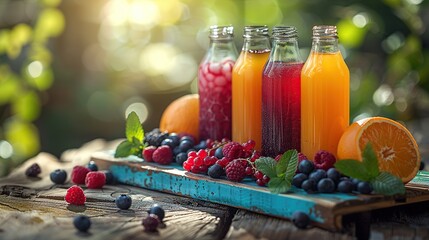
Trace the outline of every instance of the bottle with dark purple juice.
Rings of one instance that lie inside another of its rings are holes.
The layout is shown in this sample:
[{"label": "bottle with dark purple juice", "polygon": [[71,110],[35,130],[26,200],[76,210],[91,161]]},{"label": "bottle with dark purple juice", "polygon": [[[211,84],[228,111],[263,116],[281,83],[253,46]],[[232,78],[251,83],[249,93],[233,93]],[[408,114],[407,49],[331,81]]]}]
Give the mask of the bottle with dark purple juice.
[{"label": "bottle with dark purple juice", "polygon": [[297,32],[295,27],[282,26],[273,28],[273,45],[269,60],[265,66],[263,73],[262,88],[262,152],[264,156],[269,156],[273,157],[286,151],[292,149],[300,151],[301,137],[300,139],[301,129],[301,94],[301,70],[303,66],[303,62],[300,57],[297,36]]}]

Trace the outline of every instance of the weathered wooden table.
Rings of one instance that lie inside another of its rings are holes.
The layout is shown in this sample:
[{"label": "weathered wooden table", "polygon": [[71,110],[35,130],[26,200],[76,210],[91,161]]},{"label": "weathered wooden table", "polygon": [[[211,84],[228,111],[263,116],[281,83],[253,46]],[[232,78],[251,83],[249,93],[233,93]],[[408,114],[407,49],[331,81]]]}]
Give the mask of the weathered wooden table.
[{"label": "weathered wooden table", "polygon": [[[75,165],[85,165],[93,152],[113,148],[118,142],[106,142],[102,140],[95,140],[77,149],[69,150],[64,153],[59,160],[47,153],[42,153],[30,160],[6,178],[0,179],[0,239],[188,239],[356,239],[355,226],[369,220],[371,224],[370,239],[429,239],[429,201],[412,205],[379,210],[350,217],[359,217],[357,224],[351,222],[346,228],[344,232],[330,232],[315,227],[305,230],[299,230],[289,221],[257,214],[248,211],[225,206],[167,194],[124,185],[106,185],[102,190],[92,190],[84,188],[87,199],[86,205],[81,207],[73,206],[68,206],[64,200],[66,189],[72,184],[58,185],[53,185],[49,179],[49,173],[58,168],[69,170]],[[160,227],[158,232],[152,233],[145,232],[140,221],[147,215],[146,211],[154,203],[162,204],[166,211],[165,226]],[[91,217],[92,225],[89,233],[80,233],[76,231],[72,223],[73,216],[81,213]],[[114,202],[115,197],[123,192],[132,195],[133,204],[130,210],[118,210]],[[36,161],[42,168],[42,173],[39,178],[27,178],[24,174],[25,169]]]}]

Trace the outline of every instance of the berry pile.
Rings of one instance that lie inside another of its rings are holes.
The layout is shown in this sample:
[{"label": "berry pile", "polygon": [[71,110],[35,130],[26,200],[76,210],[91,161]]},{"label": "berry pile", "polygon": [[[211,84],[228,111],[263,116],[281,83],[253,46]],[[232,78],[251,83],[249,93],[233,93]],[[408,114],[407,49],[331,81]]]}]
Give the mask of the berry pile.
[{"label": "berry pile", "polygon": [[301,188],[309,193],[333,193],[337,191],[343,193],[351,193],[356,191],[362,194],[369,194],[373,191],[369,183],[343,176],[334,168],[335,158],[331,153],[324,151],[320,151],[316,153],[314,162],[307,159],[303,159],[299,162],[297,172],[292,181],[292,185],[298,188]]}]

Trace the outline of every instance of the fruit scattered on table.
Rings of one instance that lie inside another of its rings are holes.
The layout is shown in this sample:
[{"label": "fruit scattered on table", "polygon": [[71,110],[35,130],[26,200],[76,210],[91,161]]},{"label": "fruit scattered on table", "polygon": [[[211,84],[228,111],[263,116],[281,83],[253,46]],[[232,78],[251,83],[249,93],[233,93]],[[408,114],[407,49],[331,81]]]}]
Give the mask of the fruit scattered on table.
[{"label": "fruit scattered on table", "polygon": [[105,185],[106,181],[106,176],[103,172],[97,171],[92,171],[88,173],[87,174],[85,180],[85,184],[87,188],[92,189],[100,189]]},{"label": "fruit scattered on table", "polygon": [[409,131],[401,124],[391,119],[380,117],[370,117],[356,122],[349,126],[344,133],[339,141],[337,155],[339,159],[354,159],[362,161],[362,153],[367,144],[370,143],[376,154],[380,170],[386,172],[390,173],[398,177],[405,183],[409,182],[417,173],[419,169],[421,160],[418,146],[415,140]]},{"label": "fruit scattered on table", "polygon": [[160,222],[162,222],[165,216],[165,212],[163,208],[158,204],[154,204],[154,206],[153,204],[149,210],[148,209],[148,214],[155,214],[158,218]]},{"label": "fruit scattered on table", "polygon": [[116,198],[115,202],[117,207],[122,210],[126,210],[130,208],[132,203],[132,201],[131,197],[125,194],[122,194]]},{"label": "fruit scattered on table", "polygon": [[295,211],[292,216],[292,221],[296,227],[300,228],[301,229],[306,229],[310,222],[310,218],[309,217],[306,213],[299,211]]},{"label": "fruit scattered on table", "polygon": [[92,171],[98,171],[98,167],[95,163],[94,161],[90,161],[87,166],[87,168],[91,170]]},{"label": "fruit scattered on table", "polygon": [[65,170],[59,169],[57,169],[50,173],[50,178],[53,183],[60,184],[64,184],[67,178],[67,174]]},{"label": "fruit scattered on table", "polygon": [[114,184],[115,180],[113,175],[111,171],[107,170],[102,170],[101,173],[102,171],[105,175],[106,179],[106,184]]},{"label": "fruit scattered on table", "polygon": [[90,221],[89,217],[88,217],[84,215],[79,215],[75,217],[74,216],[73,223],[75,227],[75,228],[81,232],[87,232],[91,225],[91,221]]},{"label": "fruit scattered on table", "polygon": [[153,214],[149,214],[147,217],[142,220],[142,224],[144,227],[146,231],[152,232],[156,231],[159,224],[159,220],[157,215]]},{"label": "fruit scattered on table", "polygon": [[68,189],[64,198],[67,203],[75,205],[84,205],[86,200],[86,197],[82,188],[76,185],[73,185]]},{"label": "fruit scattered on table", "polygon": [[227,179],[231,181],[238,182],[242,181],[246,175],[246,174],[245,170],[247,165],[247,161],[245,160],[235,159],[237,160],[234,160],[229,163],[228,164],[225,169]]},{"label": "fruit scattered on table", "polygon": [[165,145],[161,145],[163,146],[158,147],[153,153],[152,157],[154,162],[155,162],[162,165],[167,165],[171,163],[173,159],[173,153],[170,146]]},{"label": "fruit scattered on table", "polygon": [[33,164],[29,167],[27,168],[25,172],[26,176],[31,177],[36,177],[41,173],[41,169],[39,165],[36,163]]},{"label": "fruit scattered on table", "polygon": [[71,175],[71,181],[76,184],[85,184],[86,175],[91,171],[89,168],[81,166],[77,166],[73,167]]}]

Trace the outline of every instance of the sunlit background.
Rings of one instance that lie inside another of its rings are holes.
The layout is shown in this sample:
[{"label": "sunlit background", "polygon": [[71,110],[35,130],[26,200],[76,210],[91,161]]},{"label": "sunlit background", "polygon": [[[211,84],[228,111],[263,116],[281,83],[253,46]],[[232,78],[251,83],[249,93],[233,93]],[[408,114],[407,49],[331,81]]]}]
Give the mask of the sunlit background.
[{"label": "sunlit background", "polygon": [[124,118],[131,111],[137,111],[147,131],[157,126],[163,110],[174,98],[192,92],[197,92],[196,81],[197,67],[208,46],[208,26],[230,24],[235,27],[235,42],[239,50],[242,44],[242,30],[245,25],[293,25],[298,28],[299,40],[302,56],[307,57],[311,43],[311,29],[313,25],[330,24],[338,26],[341,49],[351,73],[351,119],[355,120],[363,117],[381,115],[402,121],[409,126],[420,145],[423,153],[427,153],[429,133],[429,43],[429,1],[415,0],[356,1],[350,0],[321,1],[281,0],[99,0],[2,0],[0,4],[0,176],[12,167],[43,150],[58,155],[64,150],[76,147],[95,138],[115,139],[123,136]]}]

